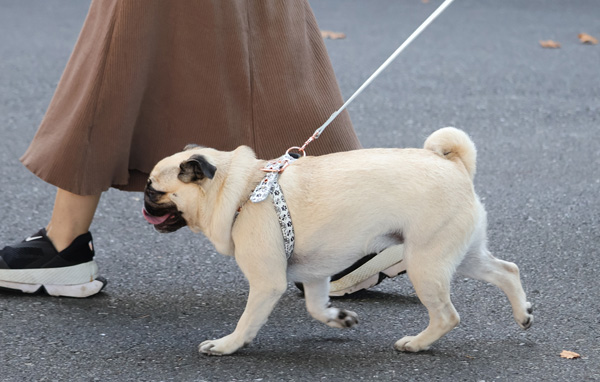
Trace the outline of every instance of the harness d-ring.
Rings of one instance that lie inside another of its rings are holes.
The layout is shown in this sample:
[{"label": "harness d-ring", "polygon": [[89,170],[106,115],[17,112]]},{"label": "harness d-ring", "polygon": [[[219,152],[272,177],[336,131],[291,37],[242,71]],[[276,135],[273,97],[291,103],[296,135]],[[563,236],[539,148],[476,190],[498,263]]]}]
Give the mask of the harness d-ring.
[{"label": "harness d-ring", "polygon": [[290,155],[290,151],[297,151],[298,153],[298,158],[295,159],[297,159],[300,157],[305,157],[306,155],[306,151],[305,153],[304,147],[293,146],[288,149],[287,150],[285,154],[294,157],[295,155],[295,153],[291,153]]}]

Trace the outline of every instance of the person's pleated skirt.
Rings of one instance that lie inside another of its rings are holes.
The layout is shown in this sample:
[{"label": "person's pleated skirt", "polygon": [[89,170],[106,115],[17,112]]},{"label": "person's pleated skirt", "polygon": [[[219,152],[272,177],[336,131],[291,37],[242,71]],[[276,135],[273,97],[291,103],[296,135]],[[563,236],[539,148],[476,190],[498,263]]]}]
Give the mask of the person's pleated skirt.
[{"label": "person's pleated skirt", "polygon": [[[58,187],[80,195],[97,194],[111,187],[136,191],[142,190],[150,171],[159,160],[181,150],[186,144],[193,143],[229,151],[242,144],[254,148],[259,158],[268,159],[279,157],[291,146],[301,145],[343,102],[318,26],[307,0],[94,0],[91,6],[78,40],[44,118],[29,148],[21,159],[25,166],[42,179]],[[308,147],[309,156],[361,148],[347,113],[342,113],[327,129],[323,135]]]}]

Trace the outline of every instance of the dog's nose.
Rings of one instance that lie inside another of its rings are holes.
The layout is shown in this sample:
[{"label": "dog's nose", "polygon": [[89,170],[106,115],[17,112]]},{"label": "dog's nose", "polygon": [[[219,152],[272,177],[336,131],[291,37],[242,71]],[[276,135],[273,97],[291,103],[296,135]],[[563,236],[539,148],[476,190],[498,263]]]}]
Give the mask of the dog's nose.
[{"label": "dog's nose", "polygon": [[152,185],[151,179],[150,181],[149,179],[145,190],[145,194],[150,200],[155,201],[165,194],[165,192],[157,191]]}]

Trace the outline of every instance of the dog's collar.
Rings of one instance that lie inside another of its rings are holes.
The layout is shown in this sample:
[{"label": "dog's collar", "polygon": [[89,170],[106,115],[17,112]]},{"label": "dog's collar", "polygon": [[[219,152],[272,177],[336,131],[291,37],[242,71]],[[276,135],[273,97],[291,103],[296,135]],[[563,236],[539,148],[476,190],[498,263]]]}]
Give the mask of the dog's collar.
[{"label": "dog's collar", "polygon": [[[258,203],[264,201],[269,195],[273,195],[273,202],[278,218],[283,237],[286,257],[289,261],[291,257],[294,249],[295,237],[293,226],[290,213],[281,188],[278,182],[279,175],[287,166],[297,159],[286,153],[285,155],[275,160],[268,162],[263,169],[267,173],[251,194],[249,200],[254,203]],[[243,207],[243,205],[237,209],[234,219],[234,222]]]}]

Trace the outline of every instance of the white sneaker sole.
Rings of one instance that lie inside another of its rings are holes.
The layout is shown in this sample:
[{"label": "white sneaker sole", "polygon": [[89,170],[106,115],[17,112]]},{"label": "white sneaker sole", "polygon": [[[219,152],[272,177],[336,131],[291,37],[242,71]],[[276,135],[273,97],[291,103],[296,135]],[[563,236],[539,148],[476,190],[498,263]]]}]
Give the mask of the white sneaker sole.
[{"label": "white sneaker sole", "polygon": [[42,286],[51,296],[87,297],[99,292],[106,284],[105,280],[98,277],[98,268],[96,262],[92,261],[68,267],[37,269],[0,270],[0,287],[15,290],[19,290],[25,293],[36,293]]},{"label": "white sneaker sole", "polygon": [[0,269],[0,280],[16,283],[35,284],[75,285],[93,281],[97,277],[98,269],[96,262],[92,260],[88,262],[69,267],[49,268],[27,269]]},{"label": "white sneaker sole", "polygon": [[20,291],[24,293],[36,293],[43,287],[47,293],[52,296],[59,296],[79,298],[83,298],[91,296],[100,292],[106,285],[106,280],[100,277],[92,281],[83,284],[67,285],[37,284],[14,283],[0,280],[0,288]]},{"label": "white sneaker sole", "polygon": [[330,283],[330,296],[341,296],[353,293],[360,290],[369,288],[379,283],[380,279],[380,272],[389,277],[393,277],[401,273],[406,271],[406,263],[404,262],[403,245],[396,245],[385,250],[355,270],[339,279]]}]

